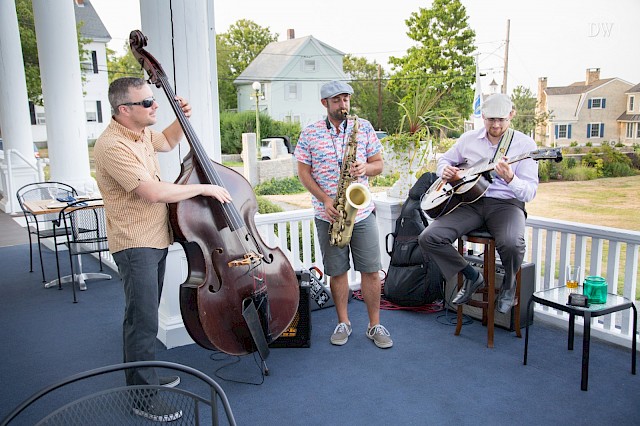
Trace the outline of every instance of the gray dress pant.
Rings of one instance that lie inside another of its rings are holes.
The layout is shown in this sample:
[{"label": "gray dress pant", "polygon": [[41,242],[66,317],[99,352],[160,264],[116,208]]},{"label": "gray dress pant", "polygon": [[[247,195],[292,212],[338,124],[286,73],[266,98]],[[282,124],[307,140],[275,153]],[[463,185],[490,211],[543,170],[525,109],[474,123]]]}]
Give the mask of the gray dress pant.
[{"label": "gray dress pant", "polygon": [[[141,248],[131,248],[114,253],[113,257],[117,265],[123,284],[125,296],[125,309],[123,325],[123,352],[124,362],[143,361],[155,361],[155,348],[158,329],[158,310],[164,279],[166,263],[167,249]],[[154,368],[125,369],[126,385],[159,385],[159,380]]]},{"label": "gray dress pant", "polygon": [[419,236],[419,243],[425,256],[435,262],[447,279],[453,279],[457,273],[467,266],[468,262],[459,254],[457,248],[451,244],[460,237],[474,230],[485,228],[494,238],[496,242],[496,248],[505,271],[502,289],[515,288],[515,276],[523,261],[526,247],[524,237],[526,216],[523,208],[519,206],[517,200],[503,200],[494,198],[482,197],[474,203],[461,205],[448,214],[440,217],[432,222]]}]

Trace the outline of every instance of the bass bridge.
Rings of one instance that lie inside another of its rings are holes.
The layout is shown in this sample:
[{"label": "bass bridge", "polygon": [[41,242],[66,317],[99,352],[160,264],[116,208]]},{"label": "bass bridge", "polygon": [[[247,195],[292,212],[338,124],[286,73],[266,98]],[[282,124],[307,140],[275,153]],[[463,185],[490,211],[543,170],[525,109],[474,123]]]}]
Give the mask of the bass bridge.
[{"label": "bass bridge", "polygon": [[261,254],[259,254],[252,252],[242,255],[244,256],[240,259],[233,260],[228,262],[228,267],[251,266],[257,266],[256,264],[261,263],[264,256]]}]

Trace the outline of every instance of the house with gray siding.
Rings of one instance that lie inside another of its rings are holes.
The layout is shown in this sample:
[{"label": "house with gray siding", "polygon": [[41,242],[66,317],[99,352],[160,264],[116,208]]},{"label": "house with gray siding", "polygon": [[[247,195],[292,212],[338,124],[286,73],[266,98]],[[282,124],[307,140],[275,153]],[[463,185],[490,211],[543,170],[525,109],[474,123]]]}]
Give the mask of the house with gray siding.
[{"label": "house with gray siding", "polygon": [[238,112],[256,109],[256,93],[252,86],[254,82],[260,83],[257,106],[259,111],[278,121],[299,123],[303,127],[310,123],[323,118],[327,113],[320,101],[320,88],[324,83],[334,80],[348,80],[342,68],[344,53],[311,36],[295,38],[294,31],[289,28],[286,41],[270,43],[238,77],[234,82],[237,88],[238,104]]}]

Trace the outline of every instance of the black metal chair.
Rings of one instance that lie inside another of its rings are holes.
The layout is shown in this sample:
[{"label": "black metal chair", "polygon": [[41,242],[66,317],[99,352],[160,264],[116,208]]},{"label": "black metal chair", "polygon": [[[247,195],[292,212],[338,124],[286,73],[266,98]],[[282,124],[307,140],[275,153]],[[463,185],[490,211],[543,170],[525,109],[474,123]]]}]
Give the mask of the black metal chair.
[{"label": "black metal chair", "polygon": [[26,221],[29,236],[30,254],[30,272],[33,272],[33,247],[32,234],[37,238],[43,282],[46,282],[45,274],[42,255],[42,240],[52,238],[56,244],[55,237],[64,235],[66,231],[62,228],[56,227],[53,222],[58,219],[58,214],[54,213],[37,215],[33,214],[29,209],[25,207],[25,202],[34,201],[49,200],[55,197],[51,192],[56,191],[56,197],[66,197],[71,196],[75,197],[77,193],[73,187],[65,183],[49,181],[51,182],[41,182],[28,184],[17,190],[16,195]]},{"label": "black metal chair", "polygon": [[[76,292],[76,278],[83,272],[74,268],[74,258],[86,254],[105,252],[109,250],[106,231],[106,220],[102,198],[77,201],[69,204],[61,210],[56,221],[56,227],[62,228],[66,237],[65,244],[68,250],[71,268],[71,278],[74,303],[77,303]],[[62,277],[58,266],[58,282],[62,284]],[[99,254],[100,271],[103,271],[102,258]],[[56,259],[58,256],[58,251],[56,246]],[[77,265],[81,265],[80,259]],[[109,279],[109,275],[103,277]]]},{"label": "black metal chair", "polygon": [[[155,401],[160,400],[180,411],[181,416],[171,420],[172,425],[193,425],[206,424],[219,425],[220,404],[226,415],[226,422],[222,424],[237,425],[225,392],[217,382],[198,370],[176,363],[161,361],[139,361],[141,362],[123,363],[99,368],[74,375],[39,391],[16,407],[0,422],[0,426],[12,424],[79,425],[108,425],[149,424],[153,423],[134,414],[133,409],[151,398]],[[167,369],[187,374],[179,387],[171,388],[160,386],[123,386],[124,369],[150,367]]]}]

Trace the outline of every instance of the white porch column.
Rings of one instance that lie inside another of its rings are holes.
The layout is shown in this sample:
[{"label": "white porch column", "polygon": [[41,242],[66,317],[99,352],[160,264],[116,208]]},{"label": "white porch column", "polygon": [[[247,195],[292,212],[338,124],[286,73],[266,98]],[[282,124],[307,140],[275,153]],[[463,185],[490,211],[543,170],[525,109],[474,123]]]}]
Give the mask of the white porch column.
[{"label": "white porch column", "polygon": [[[166,0],[140,0],[142,31],[148,38],[146,50],[158,60],[177,94],[188,99],[194,110],[190,122],[199,140],[213,160],[220,161],[221,155],[214,24],[213,13],[213,1],[201,2],[170,2]],[[169,250],[164,288],[159,313],[160,324],[158,338],[169,348],[192,343],[182,321],[179,303],[179,287],[186,277],[186,257],[180,246],[174,244]],[[179,174],[182,159],[189,150],[186,140],[170,153],[159,155],[163,181],[174,181]],[[176,118],[163,90],[154,88],[154,94],[160,106],[157,112],[158,122],[155,128],[162,130]]]},{"label": "white porch column", "polygon": [[[0,202],[0,209],[8,213],[16,212],[20,210],[15,194],[16,190],[25,184],[37,181],[38,177],[36,161],[33,153],[27,90],[23,64],[23,59],[16,10],[14,1],[0,1],[0,126],[2,131],[4,158],[0,163],[0,171],[1,191],[5,195]],[[11,153],[11,150],[17,150],[21,156]]]},{"label": "white porch column", "polygon": [[76,26],[73,2],[66,0],[33,0],[33,8],[43,92],[47,130],[47,140],[50,162],[50,180],[68,183],[82,191],[84,182],[91,179],[86,129],[86,115],[84,105]]}]

